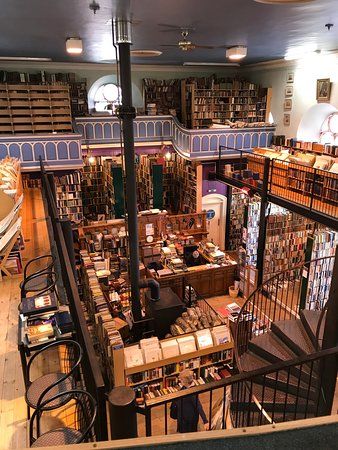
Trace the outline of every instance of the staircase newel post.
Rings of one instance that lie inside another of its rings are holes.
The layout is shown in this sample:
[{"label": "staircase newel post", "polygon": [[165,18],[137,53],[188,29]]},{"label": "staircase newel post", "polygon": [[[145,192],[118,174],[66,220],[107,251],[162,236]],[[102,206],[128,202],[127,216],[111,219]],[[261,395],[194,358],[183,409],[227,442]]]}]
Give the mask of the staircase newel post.
[{"label": "staircase newel post", "polygon": [[[327,310],[324,331],[322,348],[323,350],[334,347],[338,345],[338,250],[336,250],[334,265],[333,269],[332,278],[329,296],[327,303]],[[321,392],[322,392],[319,405],[319,415],[331,415],[336,383],[338,361],[336,356],[330,356],[323,359],[320,370],[321,370]]]}]

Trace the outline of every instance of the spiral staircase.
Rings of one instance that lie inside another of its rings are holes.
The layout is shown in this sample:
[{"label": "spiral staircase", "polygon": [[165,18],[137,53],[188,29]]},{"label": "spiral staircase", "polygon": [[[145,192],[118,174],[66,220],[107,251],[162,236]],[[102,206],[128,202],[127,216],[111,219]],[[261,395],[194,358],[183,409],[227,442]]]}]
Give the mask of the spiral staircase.
[{"label": "spiral staircase", "polygon": [[[322,286],[321,274],[326,274],[334,269],[334,256],[315,260],[280,273],[269,279],[248,297],[239,314],[235,337],[235,353],[238,372],[252,372],[270,366],[272,372],[252,378],[246,382],[246,389],[239,391],[235,385],[232,389],[231,411],[234,420],[241,421],[236,425],[245,426],[260,425],[308,418],[327,414],[333,399],[334,387],[327,388],[327,384],[335,382],[334,369],[337,373],[336,357],[323,357],[322,348],[328,308],[335,298],[335,304],[338,299]],[[315,286],[312,280],[316,277]]]}]

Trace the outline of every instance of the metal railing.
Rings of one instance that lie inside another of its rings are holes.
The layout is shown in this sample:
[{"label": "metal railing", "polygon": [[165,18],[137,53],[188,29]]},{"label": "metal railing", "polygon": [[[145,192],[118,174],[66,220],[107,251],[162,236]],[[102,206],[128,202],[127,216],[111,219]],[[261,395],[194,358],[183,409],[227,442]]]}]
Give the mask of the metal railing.
[{"label": "metal railing", "polygon": [[[321,373],[319,369],[326,358],[337,357],[338,353],[337,347],[278,363],[191,388],[145,401],[145,405],[138,408],[138,432],[140,436],[166,435],[176,433],[182,418],[182,413],[189,408],[184,405],[193,405],[197,410],[199,401],[205,413],[207,423],[207,429],[220,429],[257,426],[271,423],[303,419],[314,417],[324,414],[321,378]],[[173,403],[177,405],[179,413],[176,420],[171,418],[171,407]]]},{"label": "metal railing", "polygon": [[269,193],[277,196],[307,208],[311,211],[313,211],[337,218],[338,212],[338,174],[302,165],[276,159],[271,159],[270,170]]},{"label": "metal railing", "polygon": [[106,401],[106,388],[87,326],[80,300],[72,262],[68,252],[61,221],[58,216],[55,199],[53,192],[54,187],[50,182],[48,178],[50,174],[47,175],[42,161],[40,158],[42,185],[47,219],[51,226],[48,227],[50,242],[56,244],[61,276],[66,293],[70,311],[75,326],[76,338],[83,349],[82,370],[86,390],[91,393],[96,400],[98,410],[95,425],[95,434],[97,440],[104,440],[108,439],[107,426]]},{"label": "metal railing", "polygon": [[[242,369],[240,360],[240,356],[247,350],[249,341],[254,337],[268,332],[271,328],[271,324],[276,321],[299,319],[301,310],[323,310],[329,298],[329,291],[326,276],[333,272],[334,256],[312,260],[283,271],[268,279],[251,294],[241,308],[238,318],[235,337],[235,350],[236,360],[240,370]],[[320,320],[318,333],[316,332],[318,348],[320,348],[320,342],[321,337],[319,331],[322,325],[323,315]]]},{"label": "metal railing", "polygon": [[[222,181],[227,182],[236,187],[246,187],[259,193],[263,192],[264,164],[267,159],[269,163],[269,172],[266,193],[269,197],[268,199],[285,207],[296,205],[304,211],[312,212],[316,220],[315,213],[326,216],[337,222],[338,212],[338,174],[275,158],[271,159],[259,154],[220,145],[217,163],[216,176]],[[239,157],[231,163],[227,156],[235,153]]]}]

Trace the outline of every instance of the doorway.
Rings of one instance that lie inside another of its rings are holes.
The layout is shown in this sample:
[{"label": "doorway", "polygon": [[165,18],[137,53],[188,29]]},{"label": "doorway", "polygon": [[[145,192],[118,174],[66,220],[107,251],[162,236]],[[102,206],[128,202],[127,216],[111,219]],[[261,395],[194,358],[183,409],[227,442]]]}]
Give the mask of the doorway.
[{"label": "doorway", "polygon": [[226,213],[227,198],[220,194],[210,194],[202,197],[202,210],[205,210],[207,213],[207,227],[209,232],[208,239],[213,241],[222,250],[224,250],[225,242],[225,235]]}]

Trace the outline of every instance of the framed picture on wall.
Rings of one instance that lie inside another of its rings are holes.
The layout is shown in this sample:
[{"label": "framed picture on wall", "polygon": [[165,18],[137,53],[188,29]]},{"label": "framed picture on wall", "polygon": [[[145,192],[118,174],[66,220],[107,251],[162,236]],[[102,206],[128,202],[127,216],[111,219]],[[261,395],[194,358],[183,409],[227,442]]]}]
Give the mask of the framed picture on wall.
[{"label": "framed picture on wall", "polygon": [[289,85],[291,86],[287,86],[285,89],[285,97],[292,97],[293,95],[293,85]]},{"label": "framed picture on wall", "polygon": [[293,83],[294,81],[294,72],[289,72],[288,71],[287,76],[286,82],[289,83]]},{"label": "framed picture on wall", "polygon": [[292,108],[292,99],[285,99],[284,104],[284,111],[290,111]]},{"label": "framed picture on wall", "polygon": [[330,79],[318,79],[317,82],[317,95],[316,93],[317,102],[329,102],[330,98],[331,90],[331,84]]},{"label": "framed picture on wall", "polygon": [[290,126],[290,114],[284,114],[284,121],[283,119],[284,126]]}]

